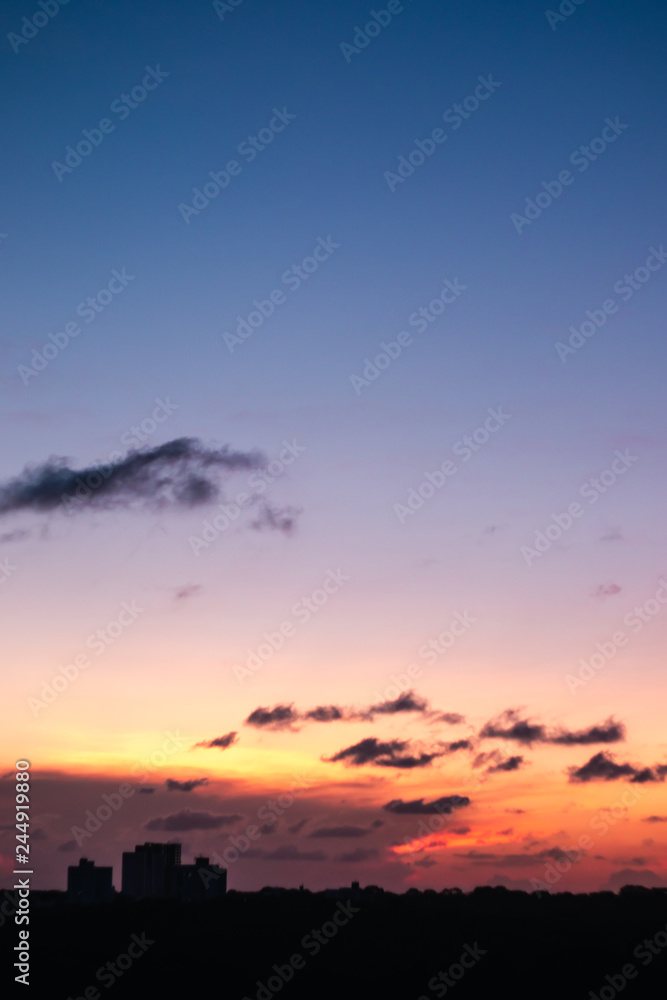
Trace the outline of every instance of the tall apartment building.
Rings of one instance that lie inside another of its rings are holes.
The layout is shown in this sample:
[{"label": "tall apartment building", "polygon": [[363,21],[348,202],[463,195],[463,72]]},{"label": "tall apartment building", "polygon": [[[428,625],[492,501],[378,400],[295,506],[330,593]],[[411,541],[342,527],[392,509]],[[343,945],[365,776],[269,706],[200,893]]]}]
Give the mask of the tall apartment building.
[{"label": "tall apartment building", "polygon": [[68,866],[67,889],[67,897],[69,902],[79,902],[88,904],[100,902],[110,902],[114,896],[112,881],[113,867],[96,867],[94,862],[81,857],[78,866]]},{"label": "tall apartment building", "polygon": [[147,843],[135,847],[134,852],[124,852],[122,860],[122,892],[136,899],[151,898],[172,898],[188,902],[216,898],[226,893],[227,870],[210,864],[207,857],[196,857],[194,865],[181,865],[181,844]]},{"label": "tall apartment building", "polygon": [[124,852],[122,856],[122,892],[137,899],[152,897],[177,898],[177,881],[176,868],[181,864],[181,844],[146,843],[136,846],[134,852]]}]

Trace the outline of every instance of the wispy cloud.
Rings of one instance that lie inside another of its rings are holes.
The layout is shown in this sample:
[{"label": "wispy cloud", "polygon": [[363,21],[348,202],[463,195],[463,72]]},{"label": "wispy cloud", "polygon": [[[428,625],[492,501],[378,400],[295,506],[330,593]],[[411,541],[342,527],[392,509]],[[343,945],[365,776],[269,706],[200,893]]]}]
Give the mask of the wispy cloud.
[{"label": "wispy cloud", "polygon": [[562,727],[550,732],[545,726],[520,717],[517,709],[507,709],[496,718],[487,722],[478,735],[480,739],[495,738],[518,742],[523,745],[530,746],[535,743],[565,745],[584,745],[598,743],[610,743],[624,741],[626,734],[624,725],[611,718],[601,724],[597,724],[578,731],[568,731]]},{"label": "wispy cloud", "polygon": [[266,465],[266,458],[258,451],[249,452],[233,451],[227,446],[217,449],[207,447],[196,438],[179,438],[150,449],[133,450],[113,461],[77,469],[70,467],[66,458],[53,456],[42,464],[26,467],[20,475],[0,486],[0,515],[23,511],[47,512],[66,504],[69,513],[83,512],[87,509],[107,510],[119,507],[146,507],[155,508],[174,507],[189,508],[212,502],[220,496],[225,475],[245,470],[256,470]]},{"label": "wispy cloud", "polygon": [[344,761],[355,766],[361,766],[366,764],[394,758],[396,754],[403,751],[408,746],[408,742],[395,739],[383,742],[374,737],[369,737],[338,752],[328,759],[329,762],[335,762]]},{"label": "wispy cloud", "polygon": [[233,731],[208,741],[203,741],[195,744],[195,747],[215,748],[224,749],[228,748],[238,741],[238,736],[236,731]]},{"label": "wispy cloud", "polygon": [[590,726],[586,729],[573,732],[563,730],[550,737],[549,742],[562,745],[586,745],[598,743],[610,743],[624,741],[626,734],[625,728],[622,724],[610,719],[603,724]]},{"label": "wispy cloud", "polygon": [[523,756],[518,755],[509,757],[509,758],[487,768],[487,773],[510,772],[517,770],[526,762]]},{"label": "wispy cloud", "polygon": [[[318,706],[302,712],[293,708],[293,703],[277,705],[273,708],[259,707],[245,720],[245,724],[252,725],[259,728],[293,728],[297,722],[308,723],[327,723],[337,721],[373,721],[376,716],[393,715],[407,713],[425,714],[429,712],[428,702],[411,691],[407,691],[395,699],[381,702],[362,709],[331,704]],[[457,721],[463,717],[456,716]]]},{"label": "wispy cloud", "polygon": [[657,764],[653,768],[633,765],[627,762],[623,763],[617,763],[611,754],[605,750],[596,754],[580,767],[572,767],[568,769],[570,782],[610,781],[628,777],[632,783],[663,782],[667,773],[667,765]]},{"label": "wispy cloud", "polygon": [[207,812],[197,812],[188,809],[162,817],[157,817],[144,824],[144,829],[151,831],[180,832],[195,830],[209,830],[218,829],[224,826],[230,825],[240,820],[242,816],[235,814],[226,815]]},{"label": "wispy cloud", "polygon": [[287,729],[292,728],[299,718],[299,714],[295,712],[292,705],[279,705],[271,709],[264,707],[260,707],[254,710],[245,720],[245,724],[258,728],[265,728],[273,730]]},{"label": "wispy cloud", "polygon": [[173,791],[190,792],[197,788],[208,784],[208,778],[202,777],[204,778],[181,781],[169,778],[165,780],[165,785],[168,791]]},{"label": "wispy cloud", "polygon": [[444,755],[445,751],[437,750],[430,752],[419,750],[415,753],[410,742],[396,739],[385,741],[379,740],[375,737],[369,737],[351,746],[345,748],[330,757],[322,759],[328,762],[342,762],[352,766],[360,766],[371,764],[376,766],[399,769],[413,769],[427,766],[435,759]]},{"label": "wispy cloud", "polygon": [[470,805],[470,800],[468,796],[453,795],[441,797],[430,802],[426,801],[422,798],[405,801],[401,799],[394,799],[384,805],[383,809],[395,814],[406,815],[451,814],[454,810]]},{"label": "wispy cloud", "polygon": [[484,766],[486,774],[490,774],[515,771],[522,767],[525,762],[525,758],[519,755],[506,757],[498,750],[494,750],[489,752],[482,752],[476,755],[472,765],[475,770]]}]

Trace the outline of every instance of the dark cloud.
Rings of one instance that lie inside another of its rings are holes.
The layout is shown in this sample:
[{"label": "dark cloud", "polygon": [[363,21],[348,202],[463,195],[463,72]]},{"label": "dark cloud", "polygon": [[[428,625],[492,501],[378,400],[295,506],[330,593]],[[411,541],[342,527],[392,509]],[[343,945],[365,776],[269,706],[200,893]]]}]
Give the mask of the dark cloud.
[{"label": "dark cloud", "polygon": [[554,732],[548,732],[545,726],[520,718],[517,709],[507,709],[495,719],[488,722],[479,733],[480,738],[497,738],[514,741],[527,746],[537,743],[564,745],[586,745],[598,743],[610,743],[625,740],[625,726],[612,718],[607,719],[604,723],[591,726],[585,729],[573,732],[560,728]]},{"label": "dark cloud", "polygon": [[473,864],[479,866],[524,867],[530,867],[551,860],[560,861],[558,860],[568,861],[567,857],[563,850],[557,847],[552,847],[533,854],[527,853],[522,854],[510,853],[506,854],[491,852],[483,852],[472,849],[466,852],[460,853],[455,852],[457,857],[464,858]]},{"label": "dark cloud", "polygon": [[446,752],[449,753],[455,752],[462,749],[471,749],[473,745],[472,742],[466,739],[460,740],[443,744],[446,749]]},{"label": "dark cloud", "polygon": [[452,795],[441,797],[431,802],[425,802],[423,798],[406,801],[399,799],[392,800],[383,806],[384,810],[397,814],[423,815],[439,813],[449,815],[455,810],[469,805],[471,800],[466,796]]},{"label": "dark cloud", "polygon": [[[290,724],[299,721],[325,723],[333,721],[373,721],[377,715],[393,715],[403,713],[417,713],[424,714],[429,711],[428,702],[416,695],[414,691],[407,691],[395,699],[378,703],[364,709],[348,708],[337,705],[321,705],[307,711],[301,712],[293,708],[293,704],[278,706],[271,712],[281,712],[284,717],[267,717],[268,709],[258,708],[245,722],[260,726],[272,726],[272,721],[279,721],[284,724],[276,728],[287,728],[287,719]],[[463,716],[451,716],[449,721],[461,721]]]},{"label": "dark cloud", "polygon": [[140,787],[138,790],[140,794],[152,794],[155,792],[155,788],[151,787]]},{"label": "dark cloud", "polygon": [[488,768],[486,773],[511,772],[519,769],[524,764],[525,760],[523,756],[512,756],[496,764],[492,765]]},{"label": "dark cloud", "polygon": [[217,748],[224,749],[228,748],[235,743],[238,742],[237,732],[234,731],[208,741],[203,741],[196,744],[195,747]]},{"label": "dark cloud", "polygon": [[491,852],[480,852],[474,849],[472,849],[466,852],[455,852],[455,857],[465,858],[472,861],[477,864],[481,864],[487,862],[495,863],[504,856],[502,855]]},{"label": "dark cloud", "polygon": [[658,765],[652,768],[646,767],[639,770],[631,779],[631,783],[663,782],[667,773],[667,766],[663,765]]},{"label": "dark cloud", "polygon": [[302,513],[302,509],[290,506],[279,508],[272,507],[266,504],[263,504],[257,517],[252,521],[250,526],[256,530],[275,530],[283,532],[285,534],[289,534],[295,529],[297,517]]},{"label": "dark cloud", "polygon": [[521,808],[507,808],[506,807],[505,812],[512,814],[518,815],[525,814],[526,810]]},{"label": "dark cloud", "polygon": [[370,737],[340,751],[329,758],[324,758],[329,762],[346,761],[353,765],[358,766],[370,763],[374,763],[381,759],[388,759],[392,757],[398,752],[403,751],[408,745],[406,741],[394,740],[387,742],[381,742],[376,738]]},{"label": "dark cloud", "polygon": [[547,738],[544,726],[530,723],[526,720],[520,719],[516,710],[508,709],[495,719],[488,722],[479,733],[480,738],[499,738],[516,741],[526,745],[530,745],[535,742],[543,742]]},{"label": "dark cloud", "polygon": [[434,721],[440,721],[452,725],[463,723],[465,721],[465,717],[458,713],[453,713],[447,712],[437,715]]},{"label": "dark cloud", "polygon": [[352,851],[343,853],[334,857],[332,861],[346,863],[362,863],[372,860],[378,856],[378,850],[374,848],[363,848],[359,847]]},{"label": "dark cloud", "polygon": [[180,832],[182,831],[218,829],[242,819],[240,815],[235,814],[227,815],[218,815],[207,812],[195,812],[188,809],[163,817],[157,817],[144,824],[144,829],[154,831]]},{"label": "dark cloud", "polygon": [[412,769],[427,766],[435,759],[443,755],[440,751],[433,753],[421,753],[417,756],[410,755],[402,757],[394,756],[379,759],[374,762],[379,766],[403,769]]},{"label": "dark cloud", "polygon": [[344,718],[344,711],[333,704],[328,706],[320,706],[307,712],[303,717],[305,719],[320,722],[326,722],[340,720]]},{"label": "dark cloud", "polygon": [[587,762],[579,768],[573,767],[568,769],[570,782],[586,782],[598,780],[612,781],[625,777],[630,778],[632,783],[644,783],[650,781],[663,781],[667,770],[667,766],[659,765],[654,769],[637,767],[629,763],[617,763],[609,752],[603,751],[596,754]]},{"label": "dark cloud", "polygon": [[266,728],[274,730],[279,730],[288,728],[292,728],[293,724],[298,720],[299,716],[291,705],[279,705],[271,709],[260,707],[253,711],[245,720],[245,725],[251,725],[258,728]]},{"label": "dark cloud", "polygon": [[65,458],[53,457],[41,465],[29,466],[18,476],[0,487],[0,515],[25,510],[43,512],[56,509],[65,502],[69,513],[82,511],[88,508],[106,510],[118,507],[178,507],[189,508],[214,501],[219,498],[221,491],[220,474],[263,468],[267,461],[261,453],[232,451],[228,446],[218,449],[208,448],[195,438],[180,438],[149,449],[132,450],[126,456],[108,464],[100,464],[77,470],[69,467]]},{"label": "dark cloud", "polygon": [[428,710],[428,705],[427,701],[415,695],[414,691],[407,691],[394,700],[381,702],[370,707],[365,714],[370,718],[377,714],[387,714],[391,715],[406,712],[414,712],[423,713]]},{"label": "dark cloud", "polygon": [[175,597],[178,600],[183,600],[194,595],[199,592],[203,587],[199,584],[195,584],[191,585],[186,585],[176,590]]},{"label": "dark cloud", "polygon": [[342,826],[320,828],[313,831],[309,834],[309,838],[349,838],[366,836],[369,832],[367,828],[349,825],[340,825]]},{"label": "dark cloud", "polygon": [[549,742],[562,745],[585,745],[599,743],[611,743],[625,740],[626,733],[624,725],[610,718],[605,723],[574,732],[562,731],[550,738]]},{"label": "dark cloud", "polygon": [[296,823],[289,827],[288,826],[288,831],[293,834],[298,834],[308,821],[309,819],[305,818],[300,820]]},{"label": "dark cloud", "polygon": [[[359,766],[367,764],[398,769],[411,769],[427,766],[436,758],[443,755],[442,751],[427,753],[422,752],[417,755],[409,754],[409,742],[395,739],[387,742],[381,742],[377,738],[369,737],[352,746],[346,748],[329,758],[322,758],[328,762],[344,761],[350,765]],[[408,749],[407,755],[402,753]]]},{"label": "dark cloud", "polygon": [[519,755],[505,758],[499,750],[494,750],[489,752],[481,752],[476,755],[472,763],[474,769],[485,767],[485,773],[488,774],[513,771],[518,770],[524,762],[524,758]]},{"label": "dark cloud", "polygon": [[436,865],[438,863],[428,856],[424,858],[413,862],[417,866],[422,867],[427,869]]},{"label": "dark cloud", "polygon": [[279,828],[278,820],[274,817],[272,821],[269,821],[260,826],[259,829],[260,834],[265,835],[271,835],[277,832]]},{"label": "dark cloud", "polygon": [[643,818],[643,822],[654,823],[667,823],[667,816],[653,815]]},{"label": "dark cloud", "polygon": [[208,778],[204,778],[181,781],[169,778],[165,780],[165,785],[168,791],[174,791],[191,792],[196,788],[208,784]]},{"label": "dark cloud", "polygon": [[58,852],[69,852],[74,851],[77,846],[75,840],[69,840],[58,846],[57,849]]}]

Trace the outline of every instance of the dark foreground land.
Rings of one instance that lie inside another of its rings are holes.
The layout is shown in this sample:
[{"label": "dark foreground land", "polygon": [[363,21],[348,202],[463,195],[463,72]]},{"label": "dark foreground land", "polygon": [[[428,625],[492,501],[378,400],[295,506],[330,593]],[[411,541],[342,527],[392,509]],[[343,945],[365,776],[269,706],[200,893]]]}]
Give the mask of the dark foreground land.
[{"label": "dark foreground land", "polygon": [[[330,894],[295,891],[231,892],[221,900],[187,904],[164,900],[134,902],[118,898],[113,903],[88,906],[68,904],[58,894],[32,907],[30,917],[31,985],[22,995],[38,1000],[96,999],[100,997],[212,998],[261,1000],[307,998],[418,1000],[512,997],[550,1000],[663,998],[667,993],[667,890],[626,887],[618,894],[534,894],[486,888],[462,895],[455,891],[394,894],[367,890]],[[17,942],[18,928],[8,919],[0,931],[4,956]],[[11,961],[3,961],[3,995],[12,995]]]}]

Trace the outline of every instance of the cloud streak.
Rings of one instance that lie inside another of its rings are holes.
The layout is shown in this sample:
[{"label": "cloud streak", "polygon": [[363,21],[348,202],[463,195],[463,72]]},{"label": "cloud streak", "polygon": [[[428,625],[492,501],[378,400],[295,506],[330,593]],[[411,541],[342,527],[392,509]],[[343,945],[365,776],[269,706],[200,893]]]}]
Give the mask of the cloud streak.
[{"label": "cloud streak", "polygon": [[256,728],[266,728],[274,731],[293,728],[294,724],[300,717],[291,705],[279,705],[271,709],[264,707],[259,707],[252,712],[245,720],[245,725],[250,725]]},{"label": "cloud streak", "polygon": [[261,469],[266,463],[266,457],[259,451],[244,452],[231,450],[228,445],[218,449],[208,448],[196,438],[179,438],[150,449],[133,450],[106,464],[96,464],[80,469],[71,468],[66,457],[52,457],[42,464],[28,466],[16,477],[0,486],[0,516],[21,511],[46,512],[54,510],[64,504],[70,514],[88,509],[107,510],[119,507],[178,508],[191,508],[214,501],[221,496],[222,480],[225,476],[240,471]]},{"label": "cloud streak", "polygon": [[519,717],[517,709],[507,709],[496,718],[487,722],[478,735],[480,739],[494,738],[517,742],[526,746],[531,746],[535,743],[562,745],[586,745],[598,743],[610,743],[624,741],[626,733],[624,725],[609,717],[604,723],[591,726],[580,731],[568,731],[561,727],[550,733],[545,726]]},{"label": "cloud streak", "polygon": [[[317,706],[304,712],[294,709],[293,703],[278,705],[273,708],[259,707],[248,716],[244,723],[259,728],[269,728],[276,729],[293,728],[296,722],[311,723],[327,723],[335,721],[373,721],[376,716],[393,715],[407,713],[427,714],[429,710],[428,702],[416,695],[414,691],[407,691],[394,700],[381,702],[364,709],[350,708],[333,704]],[[456,716],[457,721],[463,717]]]},{"label": "cloud streak", "polygon": [[181,781],[169,778],[165,780],[165,785],[168,791],[175,791],[190,792],[197,788],[208,784],[208,778],[202,777],[204,778]]},{"label": "cloud streak", "polygon": [[617,763],[611,754],[605,750],[596,754],[580,767],[572,767],[568,769],[570,782],[587,783],[591,781],[611,781],[629,777],[631,783],[663,782],[667,773],[667,765],[656,765],[652,768],[648,767],[638,767],[627,762],[623,763]]},{"label": "cloud streak", "polygon": [[423,798],[405,801],[401,799],[392,800],[384,805],[383,809],[397,815],[412,815],[451,814],[454,810],[470,805],[470,800],[468,796],[453,795],[444,796],[427,803]]},{"label": "cloud streak", "polygon": [[500,762],[489,767],[486,772],[490,774],[502,772],[510,772],[518,770],[526,762],[523,756],[518,755],[516,756],[512,756],[507,759]]},{"label": "cloud streak", "polygon": [[238,736],[236,730],[208,741],[203,741],[195,744],[195,747],[215,748],[224,749],[228,748],[238,741]]},{"label": "cloud streak", "polygon": [[420,752],[416,755],[410,753],[410,742],[396,739],[383,742],[374,737],[369,737],[336,753],[331,757],[322,759],[328,762],[342,762],[352,766],[360,766],[371,764],[376,766],[400,769],[411,769],[428,766],[433,760],[444,755],[443,750],[430,753]]},{"label": "cloud streak", "polygon": [[218,829],[224,826],[230,825],[243,818],[237,814],[224,815],[207,812],[198,812],[187,809],[179,812],[162,817],[157,817],[144,824],[144,829],[151,831],[178,832],[197,830],[209,830]]}]

